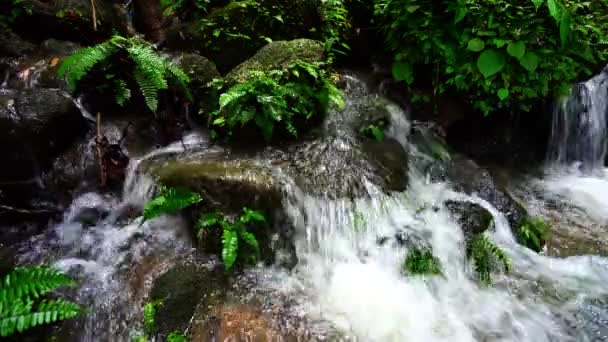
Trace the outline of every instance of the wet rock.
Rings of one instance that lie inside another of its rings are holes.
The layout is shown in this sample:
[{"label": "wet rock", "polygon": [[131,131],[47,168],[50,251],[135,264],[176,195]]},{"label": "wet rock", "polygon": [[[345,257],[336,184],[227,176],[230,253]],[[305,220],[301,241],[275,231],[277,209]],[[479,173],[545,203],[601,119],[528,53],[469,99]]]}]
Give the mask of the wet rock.
[{"label": "wet rock", "polygon": [[454,201],[450,200],[445,202],[446,206],[462,228],[464,233],[465,241],[471,241],[475,236],[480,234],[487,230],[490,227],[493,217],[490,212],[489,212],[478,204],[467,202]]},{"label": "wet rock", "polygon": [[191,79],[190,85],[192,89],[196,89],[202,87],[215,78],[221,77],[214,63],[204,57],[194,53],[180,53],[173,59]]},{"label": "wet rock", "polygon": [[30,54],[36,49],[34,44],[22,39],[21,37],[9,29],[0,27],[0,57],[20,57],[25,56]]},{"label": "wet rock", "polygon": [[161,301],[162,305],[158,306],[156,316],[158,331],[158,336],[164,337],[173,331],[183,331],[188,328],[195,311],[199,309],[205,311],[224,300],[227,288],[227,276],[222,266],[218,264],[202,264],[194,262],[176,266],[160,276],[155,280],[148,301]]},{"label": "wet rock", "polygon": [[318,41],[307,39],[297,39],[289,41],[276,41],[269,44],[262,48],[251,58],[239,65],[226,75],[225,80],[230,84],[244,82],[250,78],[250,72],[255,70],[266,71],[271,69],[280,68],[295,60],[302,60],[310,63],[322,61],[324,58],[324,52],[322,44]]},{"label": "wet rock", "polygon": [[95,207],[85,207],[80,209],[80,211],[73,216],[72,222],[77,222],[85,226],[94,226],[98,222],[108,216],[109,212],[105,208]]},{"label": "wet rock", "polygon": [[479,166],[474,162],[459,155],[453,155],[452,162],[449,169],[448,174],[449,181],[455,186],[456,190],[469,194],[473,194],[487,201],[504,214],[512,228],[518,227],[528,215],[524,207],[515,200],[505,191],[499,188],[488,171]]}]

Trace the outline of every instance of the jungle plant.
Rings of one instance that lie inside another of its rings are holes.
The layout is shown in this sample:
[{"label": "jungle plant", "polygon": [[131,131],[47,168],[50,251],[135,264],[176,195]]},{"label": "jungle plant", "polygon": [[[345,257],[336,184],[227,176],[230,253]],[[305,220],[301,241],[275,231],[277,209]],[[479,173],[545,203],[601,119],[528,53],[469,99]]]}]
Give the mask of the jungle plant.
[{"label": "jungle plant", "polygon": [[442,274],[440,262],[432,253],[432,249],[428,248],[415,248],[409,251],[403,264],[403,270],[411,274],[418,275],[438,275]]},{"label": "jungle plant", "polygon": [[323,25],[322,24],[323,33],[324,47],[328,54],[328,58],[330,62],[338,55],[346,55],[351,48],[346,43],[346,36],[349,32],[351,27],[348,11],[344,4],[344,0],[326,0],[322,2],[321,9]]},{"label": "jungle plant", "polygon": [[18,268],[5,276],[0,284],[0,336],[4,337],[12,335],[16,332],[20,333],[24,331],[40,325],[47,324],[75,317],[83,311],[77,304],[61,299],[44,299],[44,295],[62,286],[71,286],[75,284],[74,280],[55,270],[44,267],[28,267],[26,268]]},{"label": "jungle plant", "polygon": [[491,272],[498,267],[502,267],[507,274],[511,269],[511,264],[509,259],[503,251],[490,240],[487,236],[480,234],[471,242],[469,248],[467,249],[468,257],[474,262],[474,268],[480,282],[485,285],[491,285],[492,283]]},{"label": "jungle plant", "polygon": [[94,70],[98,70],[106,81],[101,86],[109,89],[115,97],[116,104],[123,105],[132,98],[132,90],[139,91],[143,97],[147,106],[152,112],[156,112],[158,107],[158,99],[160,91],[169,89],[169,83],[173,82],[186,96],[190,97],[187,85],[189,78],[181,69],[157,53],[152,45],[139,38],[126,38],[119,36],[114,36],[110,40],[94,46],[83,48],[65,59],[58,70],[58,77],[66,80],[67,85],[70,92],[75,92],[81,80]]},{"label": "jungle plant", "polygon": [[533,218],[527,216],[517,230],[517,237],[518,241],[527,247],[537,252],[542,251],[543,245],[550,239],[551,233],[551,228],[549,224],[540,217]]},{"label": "jungle plant", "polygon": [[3,28],[4,25],[6,28],[10,28],[10,25],[14,23],[18,18],[26,14],[28,14],[32,12],[31,4],[24,0],[5,0],[0,6],[0,28]]},{"label": "jungle plant", "polygon": [[322,117],[326,112],[331,102],[341,107],[345,104],[342,95],[329,76],[322,63],[309,63],[302,61],[293,61],[282,69],[265,72],[261,71],[253,71],[246,82],[236,84],[226,89],[224,81],[218,80],[211,83],[216,93],[220,94],[217,109],[210,114],[211,126],[224,130],[229,136],[238,128],[249,127],[252,123],[258,128],[266,141],[270,141],[277,130],[277,126],[293,137],[298,137],[298,127],[312,120],[316,117]]},{"label": "jungle plant", "polygon": [[[209,229],[221,229],[222,233],[221,241],[222,245],[222,257],[226,269],[229,270],[234,266],[238,258],[242,260],[246,263],[251,263],[260,259],[261,253],[257,238],[248,229],[253,225],[266,223],[265,217],[260,211],[243,208],[243,213],[232,222],[225,216],[218,212],[214,212],[202,215],[199,219],[196,226],[198,239],[202,239]],[[241,253],[242,248],[241,245],[247,246],[251,253]]]},{"label": "jungle plant", "polygon": [[386,118],[382,118],[375,121],[360,129],[360,134],[363,136],[370,139],[373,139],[379,142],[383,140],[385,136],[383,131],[389,126],[389,122]]},{"label": "jungle plant", "polygon": [[539,98],[567,92],[570,83],[595,72],[591,67],[602,65],[608,56],[608,22],[606,18],[608,2],[602,1],[550,0],[376,0],[375,12],[383,28],[387,46],[394,54],[393,77],[414,87],[423,88],[429,84],[427,75],[431,74],[432,100],[442,93],[449,92],[464,95],[473,106],[485,114],[502,108],[529,111]]},{"label": "jungle plant", "polygon": [[157,308],[162,305],[162,301],[153,301],[145,304],[144,307],[144,331],[145,335],[149,337],[155,335],[157,328],[156,322],[156,318]]},{"label": "jungle plant", "polygon": [[144,208],[142,224],[146,221],[164,214],[174,214],[190,206],[198,203],[202,201],[202,197],[199,193],[193,192],[184,188],[161,187],[160,194],[147,203]]}]

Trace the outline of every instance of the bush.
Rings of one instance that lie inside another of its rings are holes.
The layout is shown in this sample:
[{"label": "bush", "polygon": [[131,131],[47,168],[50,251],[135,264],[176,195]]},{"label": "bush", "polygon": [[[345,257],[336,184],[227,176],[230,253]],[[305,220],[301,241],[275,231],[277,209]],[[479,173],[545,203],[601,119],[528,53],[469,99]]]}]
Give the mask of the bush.
[{"label": "bush", "polygon": [[608,1],[547,0],[376,0],[375,13],[382,24],[388,49],[394,53],[395,59],[393,70],[394,77],[416,87],[431,83],[435,95],[449,91],[461,94],[477,109],[486,114],[499,108],[530,110],[538,98],[567,91],[569,84],[581,77],[594,74],[593,68],[605,62],[608,57]]},{"label": "bush", "polygon": [[69,92],[75,92],[80,82],[84,78],[93,70],[99,71],[104,80],[101,85],[97,80],[95,88],[103,90],[107,88],[114,96],[117,104],[124,105],[132,96],[132,90],[139,90],[144,98],[147,107],[153,112],[157,111],[159,91],[169,89],[169,81],[175,83],[189,98],[190,96],[187,86],[189,78],[183,71],[165,58],[159,56],[152,45],[138,38],[132,38],[128,39],[120,36],[115,36],[106,42],[90,47],[83,48],[64,60],[58,71],[58,78],[65,78]]},{"label": "bush", "polygon": [[239,128],[250,128],[253,124],[260,131],[264,139],[269,142],[278,129],[283,131],[278,134],[285,133],[297,138],[299,129],[316,117],[323,117],[331,101],[341,107],[344,103],[341,93],[336,87],[321,63],[313,64],[301,61],[293,61],[281,70],[259,71],[251,71],[251,77],[246,81],[227,88],[225,82],[221,80],[214,81],[211,85],[215,92],[218,102],[215,110],[210,115],[210,125],[230,136]]}]

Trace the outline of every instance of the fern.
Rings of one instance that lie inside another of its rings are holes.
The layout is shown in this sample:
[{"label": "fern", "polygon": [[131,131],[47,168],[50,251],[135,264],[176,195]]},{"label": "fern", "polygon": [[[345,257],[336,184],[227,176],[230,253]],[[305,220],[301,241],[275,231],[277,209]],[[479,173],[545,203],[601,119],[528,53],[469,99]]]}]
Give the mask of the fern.
[{"label": "fern", "polygon": [[83,311],[77,304],[60,299],[54,300],[43,299],[37,304],[36,299],[60,286],[74,286],[74,280],[54,270],[43,267],[34,267],[32,268],[19,268],[4,277],[0,286],[0,337],[12,335],[16,332],[22,332],[38,325],[47,324],[74,317]]},{"label": "fern", "polygon": [[243,208],[243,212],[234,222],[230,222],[227,217],[218,212],[208,213],[200,216],[196,226],[196,235],[201,240],[205,231],[214,227],[219,227],[222,231],[222,236],[221,240],[222,246],[222,259],[227,270],[230,270],[235,264],[240,255],[239,253],[242,244],[246,245],[253,251],[253,255],[243,256],[255,261],[261,257],[261,252],[259,244],[255,235],[248,231],[248,227],[254,224],[266,224],[266,218],[260,211]]},{"label": "fern", "polygon": [[294,138],[298,136],[298,131],[296,123],[300,117],[304,122],[316,115],[324,115],[330,103],[334,103],[340,107],[344,107],[344,101],[341,93],[336,87],[321,63],[312,64],[301,61],[293,61],[283,69],[264,72],[260,71],[252,71],[246,82],[234,85],[228,89],[224,89],[225,83],[216,80],[209,85],[221,93],[218,98],[217,109],[211,113],[210,121],[213,126],[226,129],[229,136],[234,130],[253,124],[258,128],[265,140],[269,141],[277,130],[277,126]]},{"label": "fern", "polygon": [[[124,62],[126,56],[132,62],[133,68],[129,71],[138,86],[147,106],[152,112],[156,112],[158,108],[158,97],[159,91],[169,89],[169,80],[174,82],[190,100],[191,95],[188,89],[189,77],[178,67],[157,53],[152,45],[138,38],[132,38],[128,39],[120,36],[115,36],[108,41],[92,47],[83,48],[64,60],[58,71],[58,78],[65,78],[70,92],[74,92],[80,80],[88,74],[95,67],[103,68],[105,72],[114,67],[114,73],[105,73],[108,79],[112,79],[114,74],[119,75],[124,74],[124,65],[117,64]],[[131,90],[127,88],[127,83],[123,78],[113,80],[115,96],[117,104],[122,105],[131,98]],[[120,56],[111,60],[119,63],[110,63],[110,58],[116,55]]]},{"label": "fern", "polygon": [[541,251],[546,241],[550,238],[551,234],[550,226],[542,218],[536,218],[526,217],[518,228],[517,231],[517,235],[518,241],[527,247],[537,252]]},{"label": "fern", "polygon": [[491,273],[496,262],[502,265],[503,268],[506,273],[510,272],[511,268],[510,260],[503,251],[484,235],[480,235],[472,241],[469,251],[469,257],[473,259],[475,270],[479,279],[483,284],[488,285],[492,284]]},{"label": "fern", "polygon": [[159,301],[155,301],[153,302],[149,302],[144,305],[144,331],[147,336],[152,336],[156,331],[157,326],[156,325],[156,318],[157,308],[163,304]]},{"label": "fern", "polygon": [[183,188],[161,188],[161,194],[147,203],[144,208],[142,223],[163,214],[174,214],[181,210],[198,203],[202,201],[202,196],[199,194]]},{"label": "fern", "polygon": [[438,275],[442,273],[440,263],[438,259],[434,256],[430,248],[416,248],[409,252],[407,256],[403,265],[403,270],[416,275]]},{"label": "fern", "polygon": [[173,332],[171,332],[167,337],[167,342],[187,342],[187,338],[182,333],[175,331]]}]

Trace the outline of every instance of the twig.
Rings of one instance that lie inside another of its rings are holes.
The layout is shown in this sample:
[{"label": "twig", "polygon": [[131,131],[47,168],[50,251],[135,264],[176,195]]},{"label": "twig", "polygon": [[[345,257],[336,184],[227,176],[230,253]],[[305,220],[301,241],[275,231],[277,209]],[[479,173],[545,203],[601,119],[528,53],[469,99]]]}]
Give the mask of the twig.
[{"label": "twig", "polygon": [[99,166],[101,184],[102,188],[106,183],[106,177],[102,158],[101,139],[101,131],[100,127],[101,117],[101,113],[99,112],[98,111],[97,116],[96,125],[97,123],[96,144],[97,154]]},{"label": "twig", "polygon": [[97,22],[96,9],[95,0],[90,0],[92,11],[93,27],[93,29],[96,33],[97,29]]}]

